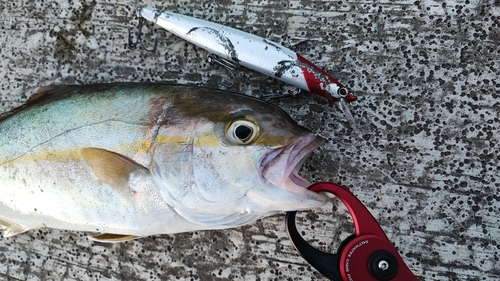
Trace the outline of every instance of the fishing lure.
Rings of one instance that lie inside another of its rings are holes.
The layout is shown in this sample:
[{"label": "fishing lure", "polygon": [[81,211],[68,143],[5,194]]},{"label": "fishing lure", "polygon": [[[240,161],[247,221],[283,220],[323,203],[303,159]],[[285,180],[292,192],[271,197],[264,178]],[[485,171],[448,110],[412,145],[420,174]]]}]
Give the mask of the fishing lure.
[{"label": "fishing lure", "polygon": [[219,24],[171,12],[163,11],[145,6],[140,12],[140,16],[147,20],[155,23],[172,33],[202,48],[219,57],[222,62],[232,66],[243,66],[315,94],[325,97],[332,103],[337,101],[340,108],[349,120],[354,121],[347,104],[357,100],[356,96],[339,82],[325,71],[299,54],[279,44],[258,36]]}]

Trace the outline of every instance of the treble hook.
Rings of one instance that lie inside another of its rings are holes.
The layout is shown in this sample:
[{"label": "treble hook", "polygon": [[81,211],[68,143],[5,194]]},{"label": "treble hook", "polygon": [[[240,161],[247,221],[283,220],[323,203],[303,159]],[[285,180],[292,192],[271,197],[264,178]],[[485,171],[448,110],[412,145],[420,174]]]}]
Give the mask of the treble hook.
[{"label": "treble hook", "polygon": [[234,71],[238,70],[240,66],[238,63],[228,60],[221,58],[214,54],[209,54],[207,58],[207,61],[212,64],[214,62],[225,68],[230,74],[232,82],[229,84],[225,84],[223,81],[219,83],[228,89],[232,88],[235,85],[236,81],[236,77]]},{"label": "treble hook", "polygon": [[277,83],[275,81],[265,84],[261,84],[259,87],[260,94],[261,94],[260,98],[267,101],[277,98],[281,98],[290,96],[295,97],[301,92],[301,89],[297,87],[294,87],[294,91],[290,93],[282,94],[275,94],[271,92],[268,91],[269,86],[275,85]]},{"label": "treble hook", "polygon": [[153,47],[149,49],[145,47],[143,42],[142,39],[142,28],[145,21],[145,19],[144,18],[140,18],[138,23],[136,37],[137,37],[136,42],[133,42],[130,27],[128,30],[128,43],[131,49],[135,49],[136,47],[139,42],[142,48],[142,49],[148,52],[153,52],[156,50],[157,46],[157,37],[154,38],[154,45]]}]

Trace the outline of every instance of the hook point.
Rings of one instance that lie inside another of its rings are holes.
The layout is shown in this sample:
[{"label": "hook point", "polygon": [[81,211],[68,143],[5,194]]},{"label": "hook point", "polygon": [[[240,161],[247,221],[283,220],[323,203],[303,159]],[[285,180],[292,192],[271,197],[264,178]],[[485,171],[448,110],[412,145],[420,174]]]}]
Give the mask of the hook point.
[{"label": "hook point", "polygon": [[142,37],[143,33],[142,32],[142,28],[144,24],[145,20],[145,19],[141,17],[140,16],[138,26],[137,24],[136,40],[134,43],[132,39],[131,29],[129,27],[128,32],[128,43],[131,49],[135,49],[139,43],[141,45],[142,49],[148,52],[154,52],[157,48],[157,37],[154,38],[154,45],[153,47],[148,49],[144,44]]}]

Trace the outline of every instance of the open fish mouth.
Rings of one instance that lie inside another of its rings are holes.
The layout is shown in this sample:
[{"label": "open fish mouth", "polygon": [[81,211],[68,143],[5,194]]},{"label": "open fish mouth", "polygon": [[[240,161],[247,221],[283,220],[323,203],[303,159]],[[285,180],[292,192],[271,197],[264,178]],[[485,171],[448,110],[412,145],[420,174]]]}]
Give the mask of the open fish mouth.
[{"label": "open fish mouth", "polygon": [[312,134],[301,138],[296,142],[286,146],[275,149],[267,153],[263,158],[261,163],[262,167],[262,174],[265,179],[275,185],[292,192],[302,194],[311,184],[311,183],[298,174],[302,166],[311,153],[325,141],[321,138]]}]

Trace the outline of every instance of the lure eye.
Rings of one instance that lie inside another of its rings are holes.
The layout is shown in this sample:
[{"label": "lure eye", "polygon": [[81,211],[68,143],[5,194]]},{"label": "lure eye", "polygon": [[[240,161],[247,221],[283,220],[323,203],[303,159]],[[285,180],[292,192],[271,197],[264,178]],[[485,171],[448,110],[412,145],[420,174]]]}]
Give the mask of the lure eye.
[{"label": "lure eye", "polygon": [[228,128],[226,130],[226,134],[229,140],[237,144],[249,144],[253,142],[257,138],[259,130],[257,124],[247,120],[236,120],[229,124]]},{"label": "lure eye", "polygon": [[337,92],[339,96],[343,98],[347,96],[349,92],[345,87],[342,87],[338,89]]}]

